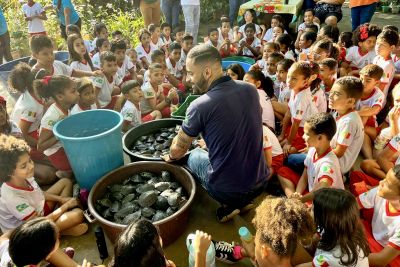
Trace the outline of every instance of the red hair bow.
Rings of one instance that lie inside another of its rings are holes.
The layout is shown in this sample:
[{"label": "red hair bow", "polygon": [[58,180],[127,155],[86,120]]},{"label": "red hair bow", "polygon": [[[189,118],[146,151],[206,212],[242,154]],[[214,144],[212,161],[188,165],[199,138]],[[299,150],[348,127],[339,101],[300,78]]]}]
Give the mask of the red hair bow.
[{"label": "red hair bow", "polygon": [[43,84],[47,86],[50,81],[52,77],[53,76],[45,76],[42,81]]},{"label": "red hair bow", "polygon": [[365,40],[368,39],[369,35],[368,37],[368,26],[366,25],[364,25],[360,27],[360,37],[363,42]]}]

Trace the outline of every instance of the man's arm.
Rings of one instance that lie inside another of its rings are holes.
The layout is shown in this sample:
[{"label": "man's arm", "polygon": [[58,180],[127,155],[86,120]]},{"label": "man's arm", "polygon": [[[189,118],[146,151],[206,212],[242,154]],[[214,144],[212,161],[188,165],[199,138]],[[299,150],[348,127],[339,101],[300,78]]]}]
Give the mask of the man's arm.
[{"label": "man's arm", "polygon": [[183,157],[191,146],[192,142],[195,138],[196,137],[191,137],[186,134],[182,129],[180,129],[177,136],[174,138],[170,148],[170,153],[169,158],[172,160],[177,160]]}]

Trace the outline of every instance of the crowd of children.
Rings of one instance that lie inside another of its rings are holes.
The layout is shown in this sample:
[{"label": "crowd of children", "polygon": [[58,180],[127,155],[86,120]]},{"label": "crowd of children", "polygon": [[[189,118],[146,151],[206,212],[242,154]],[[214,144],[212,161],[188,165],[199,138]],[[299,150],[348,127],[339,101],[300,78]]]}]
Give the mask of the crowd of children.
[{"label": "crowd of children", "polygon": [[[254,85],[262,111],[263,143],[265,160],[271,174],[269,179],[280,184],[287,198],[266,198],[257,209],[254,221],[256,231],[253,249],[248,249],[226,244],[227,250],[218,254],[223,259],[228,254],[233,263],[248,255],[260,266],[400,266],[400,83],[400,46],[398,29],[394,26],[379,27],[368,23],[361,25],[353,32],[340,32],[337,26],[315,24],[314,10],[309,9],[304,12],[304,23],[299,25],[296,36],[290,35],[281,15],[274,15],[268,28],[258,24],[254,10],[245,11],[243,26],[232,28],[228,17],[222,16],[219,28],[210,28],[204,42],[217,49],[222,57],[237,55],[252,58],[256,61],[246,73],[240,64],[232,64],[223,71],[234,80],[242,80]],[[59,249],[58,235],[80,236],[89,229],[72,191],[73,172],[61,143],[53,133],[54,124],[66,117],[86,110],[99,109],[113,109],[123,114],[123,133],[145,122],[168,117],[193,89],[186,79],[185,59],[196,40],[179,26],[172,28],[168,23],[152,24],[137,33],[140,43],[132,48],[120,31],[113,31],[110,39],[107,25],[98,22],[94,27],[94,41],[84,40],[77,25],[67,25],[69,64],[55,60],[52,41],[46,34],[42,21],[48,18],[41,5],[30,0],[23,7],[31,37],[32,64],[19,63],[12,71],[9,78],[9,88],[20,95],[11,113],[7,114],[6,99],[0,96],[0,227],[4,235],[0,237],[0,266],[12,261],[18,267],[46,260],[57,266],[73,266],[74,262]],[[117,242],[112,266],[175,266],[165,258],[157,229],[148,221],[138,221],[128,227]],[[197,232],[195,247],[199,257],[196,266],[200,266],[212,238],[206,233]],[[364,157],[358,171],[355,163],[360,154]],[[44,241],[40,246],[28,243],[40,238]],[[312,204],[313,216],[306,208]],[[39,186],[49,186],[45,192]]]}]

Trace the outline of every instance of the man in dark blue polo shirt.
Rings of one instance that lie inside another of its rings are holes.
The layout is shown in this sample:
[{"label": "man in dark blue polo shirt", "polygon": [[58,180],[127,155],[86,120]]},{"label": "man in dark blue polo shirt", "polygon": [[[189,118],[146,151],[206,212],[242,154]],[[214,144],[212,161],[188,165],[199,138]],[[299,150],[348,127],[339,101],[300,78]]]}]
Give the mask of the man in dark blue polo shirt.
[{"label": "man in dark blue polo shirt", "polygon": [[189,52],[186,63],[187,77],[194,85],[194,89],[203,95],[191,103],[188,109],[186,118],[179,133],[172,143],[169,156],[165,158],[166,162],[179,159],[184,156],[192,141],[201,133],[205,141],[209,152],[199,148],[193,151],[188,160],[188,166],[202,185],[214,199],[221,203],[222,207],[217,209],[218,220],[222,222],[229,220],[242,211],[248,210],[252,205],[252,200],[261,193],[267,182],[268,172],[263,153],[263,140],[261,110],[257,91],[250,85],[241,81],[234,81],[229,77],[223,75],[220,56],[217,50],[213,47],[205,45],[198,45]]}]

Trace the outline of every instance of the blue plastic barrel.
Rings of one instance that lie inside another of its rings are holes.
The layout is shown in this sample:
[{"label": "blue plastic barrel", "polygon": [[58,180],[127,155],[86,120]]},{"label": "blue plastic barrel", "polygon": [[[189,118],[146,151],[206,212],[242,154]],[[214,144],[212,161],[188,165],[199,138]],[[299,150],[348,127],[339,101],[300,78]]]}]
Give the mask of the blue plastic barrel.
[{"label": "blue plastic barrel", "polygon": [[96,110],[85,111],[71,116],[57,123],[53,129],[56,138],[61,141],[74,173],[75,177],[81,188],[86,188],[90,190],[97,180],[107,173],[123,165],[122,135],[121,130],[123,119],[120,113],[110,110],[106,110],[100,109]]},{"label": "blue plastic barrel", "polygon": [[245,62],[235,61],[222,61],[222,66],[223,70],[226,70],[227,67],[232,64],[240,64],[243,68],[245,72],[248,72],[251,66],[251,64]]}]

